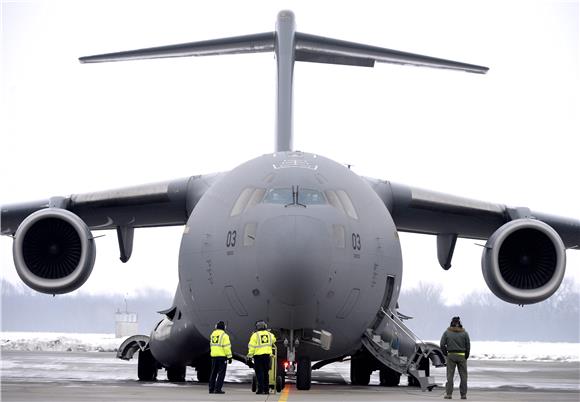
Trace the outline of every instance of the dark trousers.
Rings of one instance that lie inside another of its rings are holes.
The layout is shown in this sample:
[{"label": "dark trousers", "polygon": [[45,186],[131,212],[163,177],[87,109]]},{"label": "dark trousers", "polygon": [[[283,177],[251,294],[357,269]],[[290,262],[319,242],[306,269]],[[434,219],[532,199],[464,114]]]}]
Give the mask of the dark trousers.
[{"label": "dark trousers", "polygon": [[468,376],[467,367],[467,360],[465,356],[451,353],[447,354],[447,373],[446,394],[451,396],[453,392],[455,370],[457,366],[460,378],[460,394],[464,397],[467,393],[467,380]]},{"label": "dark trousers", "polygon": [[209,393],[217,392],[221,391],[224,381],[227,367],[226,358],[224,357],[211,357],[211,372],[209,382]]},{"label": "dark trousers", "polygon": [[269,393],[269,377],[270,359],[270,355],[264,354],[266,355],[254,355],[254,368],[256,376],[257,382],[257,393]]}]

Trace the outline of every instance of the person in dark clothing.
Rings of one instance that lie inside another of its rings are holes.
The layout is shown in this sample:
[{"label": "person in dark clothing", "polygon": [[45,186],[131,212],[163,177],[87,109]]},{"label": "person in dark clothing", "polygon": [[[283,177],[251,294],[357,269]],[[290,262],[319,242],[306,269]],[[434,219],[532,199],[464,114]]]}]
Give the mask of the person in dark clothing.
[{"label": "person in dark clothing", "polygon": [[258,321],[256,324],[256,331],[251,336],[248,346],[248,353],[247,357],[248,361],[253,362],[257,383],[257,389],[256,394],[269,394],[269,374],[271,359],[273,352],[273,348],[277,340],[275,336],[267,329],[267,325],[265,321]]},{"label": "person in dark clothing", "polygon": [[461,399],[467,399],[467,380],[468,376],[467,367],[467,360],[470,354],[470,340],[469,335],[461,325],[460,317],[453,317],[450,326],[443,334],[440,342],[440,346],[443,352],[447,357],[447,374],[446,393],[443,399],[452,399],[454,383],[455,368],[458,368],[460,379],[460,391]]},{"label": "person in dark clothing", "polygon": [[227,366],[227,362],[232,363],[232,358],[231,345],[229,336],[225,331],[226,327],[224,321],[218,321],[210,337],[211,372],[209,382],[209,393],[223,394],[225,393],[222,389],[225,377]]}]

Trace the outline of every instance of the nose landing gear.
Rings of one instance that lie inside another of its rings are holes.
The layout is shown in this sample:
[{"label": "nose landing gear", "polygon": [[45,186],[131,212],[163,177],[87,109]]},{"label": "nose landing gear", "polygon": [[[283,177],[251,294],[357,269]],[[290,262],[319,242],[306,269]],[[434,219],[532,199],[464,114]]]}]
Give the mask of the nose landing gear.
[{"label": "nose landing gear", "polygon": [[299,390],[309,390],[311,387],[311,382],[312,366],[310,357],[306,356],[301,356],[296,360],[296,349],[300,343],[299,339],[294,339],[294,330],[289,330],[289,337],[284,340],[284,345],[287,350],[287,365],[286,374],[289,377],[294,377],[296,382],[296,388]]},{"label": "nose landing gear", "polygon": [[290,378],[295,380],[296,388],[299,390],[309,390],[311,387],[311,376],[312,370],[311,359],[306,356],[299,358],[294,362],[286,362],[282,365],[279,365],[282,375],[282,380],[285,386],[286,377]]},{"label": "nose landing gear", "polygon": [[301,357],[298,361],[296,376],[296,388],[299,390],[309,390],[311,387],[311,375],[312,371],[311,364],[311,359],[308,357]]}]

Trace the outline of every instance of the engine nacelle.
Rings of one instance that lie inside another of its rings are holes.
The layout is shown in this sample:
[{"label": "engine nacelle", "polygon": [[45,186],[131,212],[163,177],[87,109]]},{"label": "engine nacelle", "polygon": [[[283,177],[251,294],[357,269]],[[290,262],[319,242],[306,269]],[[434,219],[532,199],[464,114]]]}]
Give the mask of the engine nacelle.
[{"label": "engine nacelle", "polygon": [[517,219],[507,223],[494,232],[487,242],[482,258],[482,265],[483,275],[488,286],[495,295],[504,301],[516,304],[530,304],[542,301],[551,296],[559,287],[564,277],[566,261],[565,247],[558,233],[551,227],[543,222],[533,219]]},{"label": "engine nacelle", "polygon": [[21,223],[16,232],[13,247],[13,256],[16,269],[18,274],[25,284],[37,291],[50,294],[59,294],[71,292],[83,285],[91,274],[95,259],[96,252],[93,237],[87,225],[75,214],[67,210],[56,208],[47,208],[35,212],[30,215]]}]

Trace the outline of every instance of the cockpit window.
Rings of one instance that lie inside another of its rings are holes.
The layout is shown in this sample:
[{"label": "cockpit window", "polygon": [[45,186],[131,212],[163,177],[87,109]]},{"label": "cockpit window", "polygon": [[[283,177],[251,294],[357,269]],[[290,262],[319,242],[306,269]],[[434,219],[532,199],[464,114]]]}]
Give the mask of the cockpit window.
[{"label": "cockpit window", "polygon": [[295,185],[294,190],[291,188],[276,188],[268,190],[263,200],[264,203],[291,205],[294,201],[293,191],[297,192],[298,196],[297,203],[303,205],[319,205],[326,204],[327,202],[322,192],[312,189],[302,188]]},{"label": "cockpit window", "polygon": [[317,205],[326,204],[326,201],[323,195],[320,191],[311,189],[306,189],[300,188],[298,195],[298,203],[306,205]]},{"label": "cockpit window", "polygon": [[266,190],[261,188],[254,188],[248,187],[243,190],[233,206],[230,216],[235,216],[240,214],[246,211],[256,205],[261,201],[265,194]]},{"label": "cockpit window", "polygon": [[249,209],[261,202],[264,197],[266,190],[262,188],[258,188],[253,191],[253,192],[245,208],[244,207],[244,212]]},{"label": "cockpit window", "polygon": [[274,188],[267,191],[263,201],[264,203],[279,204],[292,204],[293,200],[292,188]]},{"label": "cockpit window", "polygon": [[350,198],[347,193],[343,190],[326,190],[325,194],[329,201],[331,205],[347,215],[352,218],[358,220],[358,216],[353,204]]},{"label": "cockpit window", "polygon": [[326,190],[325,193],[331,205],[336,208],[342,212],[346,214],[346,213],[342,204],[335,191],[333,190]]},{"label": "cockpit window", "polygon": [[247,204],[249,199],[252,194],[253,190],[252,188],[245,188],[241,193],[237,200],[236,201],[232,209],[230,216],[235,216],[241,214]]},{"label": "cockpit window", "polygon": [[337,190],[337,194],[340,199],[347,214],[349,216],[354,219],[358,220],[358,216],[350,198],[346,192],[342,190]]}]

